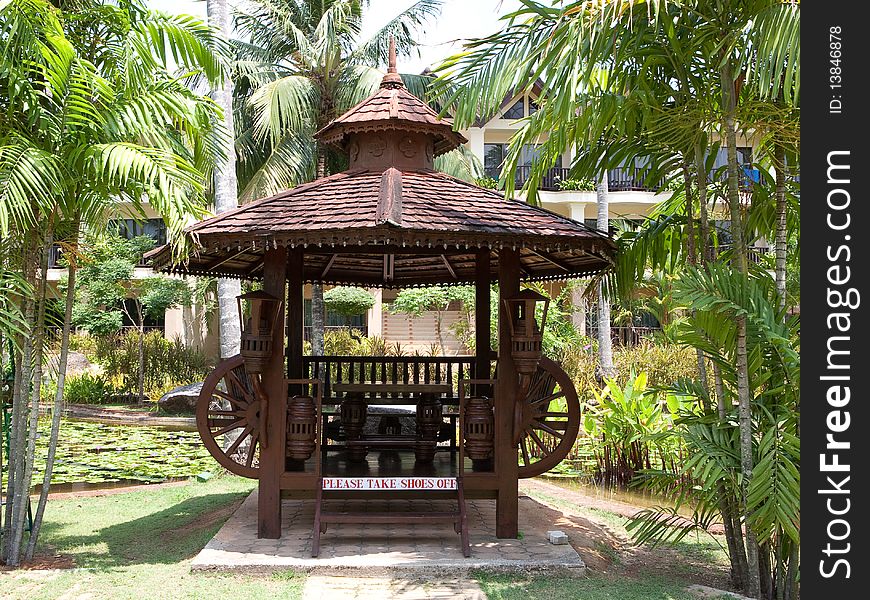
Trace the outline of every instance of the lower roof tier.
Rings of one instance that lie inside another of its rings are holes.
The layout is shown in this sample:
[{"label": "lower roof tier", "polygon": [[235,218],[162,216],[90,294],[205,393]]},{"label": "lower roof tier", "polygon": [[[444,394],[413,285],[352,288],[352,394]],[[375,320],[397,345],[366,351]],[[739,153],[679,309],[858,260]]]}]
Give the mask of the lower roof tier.
[{"label": "lower roof tier", "polygon": [[251,279],[262,278],[262,257],[268,248],[303,248],[305,281],[390,287],[475,282],[475,257],[479,249],[490,249],[490,280],[497,279],[497,251],[506,248],[519,250],[521,277],[530,280],[561,279],[595,274],[611,267],[615,246],[609,236],[560,215],[434,171],[402,171],[391,167],[383,171],[360,170],[348,171],[282,192],[192,225],[184,231],[194,250],[178,260],[167,246],[156,249],[147,255],[157,269],[170,272]]}]

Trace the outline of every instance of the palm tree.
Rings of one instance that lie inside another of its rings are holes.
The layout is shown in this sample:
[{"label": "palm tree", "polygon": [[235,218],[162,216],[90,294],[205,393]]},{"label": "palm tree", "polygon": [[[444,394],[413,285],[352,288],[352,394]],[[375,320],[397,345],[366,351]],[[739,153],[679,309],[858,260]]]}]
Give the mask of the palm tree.
[{"label": "palm tree", "polygon": [[[425,23],[439,13],[442,0],[418,0],[365,40],[360,38],[363,15],[370,2],[357,0],[251,0],[249,10],[236,15],[236,27],[246,38],[235,42],[237,57],[235,70],[236,86],[237,145],[242,200],[266,196],[309,180],[342,170],[346,163],[344,157],[315,142],[311,134],[375,91],[384,73],[377,68],[387,62],[390,37],[394,38],[399,54],[409,55],[416,47],[415,35]],[[469,154],[460,150],[438,158],[435,167],[471,181],[479,173],[467,159]],[[323,290],[320,283],[312,285],[312,353],[323,353]],[[427,75],[402,75],[405,85],[418,96],[425,96],[433,78]]]},{"label": "palm tree", "polygon": [[[4,78],[22,94],[0,99],[0,180],[4,181],[0,215],[0,234],[18,242],[13,251],[24,279],[36,293],[19,301],[27,330],[19,339],[12,423],[15,436],[11,449],[3,551],[8,565],[19,564],[25,517],[32,475],[43,356],[48,252],[56,237],[65,242],[70,253],[70,289],[75,283],[75,251],[80,227],[100,227],[124,202],[139,210],[146,200],[165,218],[171,236],[177,236],[189,219],[205,214],[204,177],[210,175],[220,151],[220,110],[209,100],[192,92],[185,79],[169,76],[166,62],[169,55],[191,75],[199,72],[214,82],[220,75],[219,44],[210,28],[190,16],[171,16],[147,10],[140,0],[88,0],[65,11],[44,0],[13,0],[0,10],[2,28],[16,34],[0,36]],[[26,553],[33,555],[46,502],[60,422],[63,382],[60,376],[55,401],[46,475]],[[64,365],[68,348],[71,297],[68,293],[60,362]]]},{"label": "palm tree", "polygon": [[[223,125],[227,135],[223,151],[226,157],[214,172],[214,209],[216,214],[232,210],[238,206],[238,186],[236,172],[236,158],[234,145],[235,133],[233,113],[233,82],[231,77],[227,76],[212,90],[212,98],[223,112]],[[241,294],[241,285],[239,279],[219,278],[217,282],[217,293],[219,324],[220,352],[221,358],[228,358],[238,354],[240,346],[240,323],[238,319],[236,307],[236,297]],[[207,0],[207,12],[209,24],[215,28],[223,41],[229,42],[231,30],[230,11],[226,0]]]}]

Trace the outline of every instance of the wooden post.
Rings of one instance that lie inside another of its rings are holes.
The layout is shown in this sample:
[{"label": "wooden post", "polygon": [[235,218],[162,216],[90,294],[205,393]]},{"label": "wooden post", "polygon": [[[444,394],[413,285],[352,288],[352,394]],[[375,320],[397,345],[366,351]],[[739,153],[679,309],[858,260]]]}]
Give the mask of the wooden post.
[{"label": "wooden post", "polygon": [[[299,379],[307,377],[303,370],[303,314],[304,308],[303,290],[304,286],[303,267],[303,253],[301,248],[290,250],[288,254],[287,271],[287,346],[287,378],[292,379]],[[290,391],[295,394],[303,391],[299,389]]]},{"label": "wooden post", "polygon": [[478,250],[476,257],[475,300],[475,345],[476,363],[474,377],[478,379],[489,379],[491,375],[491,364],[490,298],[490,249]]},{"label": "wooden post", "polygon": [[[268,447],[260,450],[260,475],[258,493],[258,537],[276,539],[281,537],[281,500],[280,479],[285,467],[286,425],[286,390],[284,382],[284,316],[282,311],[276,319],[273,330],[272,356],[262,375],[263,387],[269,399],[268,410]],[[285,288],[287,264],[287,249],[281,247],[267,252],[264,256],[264,270],[263,291],[281,299],[285,298]]]},{"label": "wooden post", "polygon": [[495,397],[496,419],[495,451],[498,486],[496,520],[496,534],[498,538],[516,538],[518,533],[518,469],[517,450],[513,442],[513,424],[518,376],[511,355],[509,316],[505,309],[503,299],[519,293],[520,273],[519,253],[515,250],[503,249],[499,251],[498,278],[499,287],[498,332],[498,371]]}]

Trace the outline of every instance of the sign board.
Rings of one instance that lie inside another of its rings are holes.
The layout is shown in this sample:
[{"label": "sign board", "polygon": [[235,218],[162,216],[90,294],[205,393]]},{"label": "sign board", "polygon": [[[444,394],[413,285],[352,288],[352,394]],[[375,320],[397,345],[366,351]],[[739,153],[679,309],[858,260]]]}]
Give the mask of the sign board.
[{"label": "sign board", "polygon": [[322,490],[379,491],[436,491],[443,490],[447,491],[457,489],[457,481],[455,477],[403,477],[381,478],[375,477],[371,478],[363,477],[354,478],[340,477],[323,477]]}]

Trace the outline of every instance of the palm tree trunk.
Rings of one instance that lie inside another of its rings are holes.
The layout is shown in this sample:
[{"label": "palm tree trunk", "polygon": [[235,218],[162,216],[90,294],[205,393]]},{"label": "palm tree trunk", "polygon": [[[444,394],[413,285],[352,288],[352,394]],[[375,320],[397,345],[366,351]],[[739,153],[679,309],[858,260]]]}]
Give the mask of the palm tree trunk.
[{"label": "palm tree trunk", "polygon": [[139,321],[137,329],[138,333],[137,347],[138,361],[137,392],[138,403],[141,404],[144,402],[145,357],[144,348],[144,316],[140,305],[138,309],[138,315]]},{"label": "palm tree trunk", "polygon": [[785,150],[781,144],[776,143],[774,151],[775,157],[774,163],[776,187],[775,191],[777,219],[775,242],[775,251],[776,263],[775,277],[776,287],[779,294],[779,307],[783,310],[786,306],[786,274],[787,234],[787,209],[785,175]]},{"label": "palm tree trunk", "polygon": [[[20,564],[21,547],[26,517],[34,465],[36,439],[38,431],[39,404],[41,390],[45,327],[46,294],[48,263],[48,256],[52,243],[52,228],[50,223],[44,235],[39,255],[39,277],[36,291],[34,328],[30,331],[33,342],[32,368],[29,375],[31,386],[27,437],[23,455],[23,473],[16,485],[13,514],[13,529],[7,557],[7,565],[16,566]],[[28,398],[23,393],[21,399]]]},{"label": "palm tree trunk", "polygon": [[73,304],[74,306],[76,276],[77,272],[76,257],[78,242],[79,222],[76,216],[72,235],[73,241],[69,259],[68,278],[60,353],[58,363],[57,389],[52,410],[52,422],[43,481],[37,506],[33,519],[30,537],[25,553],[25,558],[29,560],[33,557],[43,518],[49,492],[59,434],[63,404],[63,396],[68,358]]},{"label": "palm tree trunk", "polygon": [[[599,368],[598,373],[601,379],[614,377],[615,371],[613,360],[610,320],[611,321],[609,300],[606,296],[603,281],[599,281],[597,293],[597,311],[599,354]],[[609,187],[607,168],[603,168],[596,187],[597,207],[597,229],[606,233],[609,229],[609,205],[608,201]]]},{"label": "palm tree trunk", "polygon": [[704,150],[701,144],[696,144],[695,149],[695,167],[699,207],[699,211],[700,225],[699,223],[700,242],[702,262],[706,262],[712,258],[709,237],[709,222],[707,200],[707,177],[704,158]]},{"label": "palm tree trunk", "polygon": [[[311,329],[311,336],[312,354],[316,356],[323,355],[325,345],[324,341],[325,331],[325,308],[322,283],[318,282],[313,282],[311,289],[311,306],[312,310]],[[325,177],[327,174],[325,149],[318,148],[317,166],[316,175],[318,179]]]},{"label": "palm tree trunk", "polygon": [[[224,160],[218,160],[215,170],[214,179],[215,213],[219,214],[234,209],[238,206],[238,197],[236,167],[236,157],[234,145],[235,136],[233,114],[233,83],[229,73],[226,73],[222,85],[212,91],[212,98],[223,111],[223,123],[226,130],[228,143],[224,149],[226,156]],[[238,316],[236,299],[241,293],[241,286],[239,280],[220,277],[217,288],[221,358],[229,358],[239,353],[240,345],[240,325]],[[226,0],[207,0],[207,8],[208,22],[218,29],[220,37],[228,42],[230,35],[230,18],[229,7]]]},{"label": "palm tree trunk", "polygon": [[[732,66],[727,60],[720,70],[722,91],[723,121],[727,154],[727,189],[731,220],[734,262],[739,272],[745,276],[748,272],[746,249],[740,202],[738,167],[736,143],[736,90]],[[752,478],[754,464],[753,453],[753,431],[751,401],[748,374],[747,335],[747,321],[743,314],[736,317],[736,344],[735,359],[739,413],[738,417],[740,436],[743,508],[747,511],[746,506],[749,486]],[[754,598],[760,597],[759,555],[756,537],[751,527],[746,527],[748,570],[747,593]]]},{"label": "palm tree trunk", "polygon": [[[692,193],[692,179],[690,171],[688,157],[684,156],[682,168],[685,191],[686,203],[687,233],[687,251],[688,261],[690,265],[696,265],[698,261],[696,244],[694,210],[694,201]],[[705,358],[702,348],[695,348],[699,381],[705,390],[708,390],[708,383]],[[694,317],[696,311],[692,310],[690,314]],[[709,407],[705,406],[705,410]]]},{"label": "palm tree trunk", "polygon": [[[26,297],[24,301],[23,315],[27,330],[21,342],[21,352],[14,384],[12,414],[10,424],[11,434],[9,457],[9,476],[6,499],[4,547],[4,557],[7,565],[17,566],[20,558],[18,550],[23,532],[19,527],[19,513],[23,513],[22,500],[27,497],[26,492],[22,495],[25,467],[25,450],[27,423],[25,416],[25,409],[29,402],[32,381],[33,335],[35,331],[36,311],[35,297]],[[23,274],[26,281],[33,283],[36,277],[33,257],[36,253],[35,235],[31,233],[26,236],[23,258]]]}]

